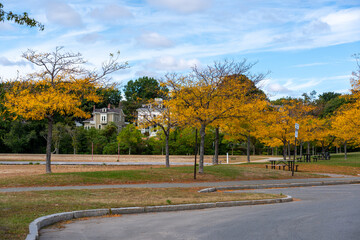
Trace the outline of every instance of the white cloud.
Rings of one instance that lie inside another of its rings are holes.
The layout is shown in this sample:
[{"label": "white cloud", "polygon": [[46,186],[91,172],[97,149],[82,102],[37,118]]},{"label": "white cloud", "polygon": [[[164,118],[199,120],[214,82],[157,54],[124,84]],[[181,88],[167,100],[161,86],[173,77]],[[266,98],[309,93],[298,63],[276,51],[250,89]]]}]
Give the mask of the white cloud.
[{"label": "white cloud", "polygon": [[324,17],[322,17],[322,21],[326,23],[330,26],[332,31],[336,32],[345,31],[349,31],[360,28],[359,24],[360,20],[360,8],[356,8],[358,9],[347,9],[338,11],[330,14]]},{"label": "white cloud", "polygon": [[316,35],[325,33],[329,33],[331,30],[331,29],[330,25],[320,20],[315,20],[313,21],[312,21],[308,24],[304,26],[302,31],[304,35]]},{"label": "white cloud", "polygon": [[147,0],[148,3],[155,6],[162,8],[167,8],[174,11],[187,14],[189,13],[200,12],[210,7],[212,3],[212,0]]},{"label": "white cloud", "polygon": [[90,44],[97,42],[97,41],[102,38],[101,37],[98,33],[87,33],[89,34],[85,34],[78,39],[78,41],[83,43]]},{"label": "white cloud", "polygon": [[138,43],[146,47],[153,48],[166,48],[171,47],[174,45],[172,41],[169,39],[155,32],[147,32],[149,33],[144,33],[137,39]]},{"label": "white cloud", "polygon": [[291,90],[284,86],[279,84],[280,83],[271,83],[265,87],[266,90],[272,93],[281,94],[288,94],[292,93],[292,90]]},{"label": "white cloud", "polygon": [[316,63],[300,64],[292,66],[293,67],[299,68],[308,67],[319,66],[326,65],[329,63],[321,62],[316,62]]},{"label": "white cloud", "polygon": [[16,29],[8,22],[0,22],[0,30],[3,31],[13,31]]},{"label": "white cloud", "polygon": [[158,77],[159,74],[155,72],[151,71],[143,70],[139,70],[141,71],[136,71],[135,74],[136,76],[141,77],[146,76],[150,77],[154,77],[154,78]]},{"label": "white cloud", "polygon": [[9,58],[4,57],[0,57],[0,65],[5,66],[24,66],[30,64],[24,60],[17,60],[13,61],[8,59]]},{"label": "white cloud", "polygon": [[49,21],[66,27],[78,27],[83,25],[83,23],[80,15],[69,5],[64,2],[52,1],[47,3],[46,8],[46,16]]},{"label": "white cloud", "polygon": [[114,21],[118,19],[126,18],[130,18],[134,16],[133,15],[127,8],[114,4],[110,4],[103,8],[96,8],[92,11],[90,15],[93,17],[103,20],[110,21]]},{"label": "white cloud", "polygon": [[190,68],[196,65],[199,66],[200,62],[196,59],[184,60],[186,59],[176,59],[175,57],[171,56],[165,56],[157,58],[148,64],[147,63],[147,67],[150,67],[157,70],[164,71],[175,71],[190,70]]}]

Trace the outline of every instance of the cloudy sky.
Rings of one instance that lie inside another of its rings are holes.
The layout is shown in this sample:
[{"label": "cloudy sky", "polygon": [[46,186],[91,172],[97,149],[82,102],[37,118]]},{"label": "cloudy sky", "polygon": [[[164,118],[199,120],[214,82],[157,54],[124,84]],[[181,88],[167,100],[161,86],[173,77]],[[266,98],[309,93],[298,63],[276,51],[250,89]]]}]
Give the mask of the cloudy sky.
[{"label": "cloudy sky", "polygon": [[33,67],[20,57],[28,48],[39,51],[53,51],[56,46],[64,46],[67,51],[81,52],[93,68],[108,58],[108,54],[120,50],[122,61],[128,61],[131,67],[113,75],[113,80],[124,84],[129,80],[144,76],[162,77],[167,72],[186,72],[195,64],[200,67],[225,59],[241,60],[245,58],[252,62],[258,62],[253,69],[254,72],[271,72],[261,86],[273,99],[283,96],[299,96],[303,93],[315,90],[319,93],[330,91],[345,92],[350,88],[349,80],[351,73],[356,67],[352,54],[360,52],[360,0],[187,0],[57,0],[3,0],[4,10],[19,13],[26,12],[46,26],[44,31],[17,25],[9,22],[0,23],[0,76],[6,79],[32,72]]}]

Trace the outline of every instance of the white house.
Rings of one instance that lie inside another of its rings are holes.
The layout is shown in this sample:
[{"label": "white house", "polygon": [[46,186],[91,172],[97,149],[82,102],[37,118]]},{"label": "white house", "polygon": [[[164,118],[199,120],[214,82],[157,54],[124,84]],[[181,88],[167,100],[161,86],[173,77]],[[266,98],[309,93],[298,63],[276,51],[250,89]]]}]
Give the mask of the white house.
[{"label": "white house", "polygon": [[146,104],[142,105],[142,107],[137,109],[137,124],[142,134],[147,134],[151,137],[156,136],[157,128],[156,130],[156,125],[149,126],[145,126],[145,124],[148,125],[147,122],[161,115],[163,107],[162,102],[163,100],[160,98],[155,98],[155,102],[152,104]]}]

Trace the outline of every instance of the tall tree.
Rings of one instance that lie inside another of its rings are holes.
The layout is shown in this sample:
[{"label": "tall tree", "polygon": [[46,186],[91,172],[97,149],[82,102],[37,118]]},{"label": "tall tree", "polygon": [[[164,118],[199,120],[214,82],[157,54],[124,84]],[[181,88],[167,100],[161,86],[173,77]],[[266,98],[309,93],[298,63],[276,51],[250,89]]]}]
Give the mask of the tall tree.
[{"label": "tall tree", "polygon": [[333,128],[333,134],[337,137],[343,141],[344,145],[345,159],[347,158],[347,144],[355,146],[360,146],[360,118],[359,120],[360,111],[360,54],[355,54],[354,57],[356,61],[357,66],[356,70],[352,72],[352,76],[350,80],[352,87],[351,94],[342,96],[342,99],[345,99],[346,103],[341,106],[336,113],[332,124]]},{"label": "tall tree", "polygon": [[63,52],[61,47],[57,47],[55,51],[50,53],[39,53],[33,50],[29,50],[23,54],[23,57],[41,69],[39,72],[28,75],[26,79],[14,82],[12,87],[8,90],[5,96],[6,101],[5,106],[8,111],[27,119],[39,120],[46,119],[48,127],[46,150],[46,172],[51,174],[51,155],[52,133],[55,115],[71,115],[75,117],[90,117],[90,115],[81,109],[81,105],[83,98],[97,103],[100,99],[95,90],[102,85],[109,74],[127,67],[127,63],[118,64],[119,53],[115,56],[111,54],[109,60],[103,64],[101,72],[88,71],[81,67],[86,63],[83,59],[80,53]]},{"label": "tall tree", "polygon": [[[280,142],[283,146],[283,158],[285,159],[288,154],[290,158],[289,147],[294,141],[295,129],[295,123],[300,123],[300,121],[306,117],[312,109],[311,106],[298,99],[285,98],[287,99],[281,99],[275,102],[279,105],[270,105],[264,116],[261,121],[263,122],[264,126],[261,131],[258,131],[258,136],[261,140],[264,143],[270,147],[278,147]],[[300,138],[302,136],[299,134]],[[285,150],[288,148],[288,151]]]},{"label": "tall tree", "polygon": [[229,117],[233,115],[235,109],[247,101],[249,93],[253,92],[253,85],[257,83],[263,79],[264,75],[260,74],[254,75],[250,73],[250,69],[255,65],[252,63],[247,63],[246,59],[241,62],[228,61],[226,60],[222,62],[215,62],[214,65],[201,69],[195,66],[191,74],[185,77],[178,77],[174,75],[168,75],[166,84],[170,90],[173,104],[178,121],[185,125],[192,125],[200,128],[200,150],[199,173],[203,173],[204,160],[205,132],[206,127],[216,122]]},{"label": "tall tree", "polygon": [[14,13],[11,11],[6,11],[3,9],[4,7],[2,3],[0,3],[0,22],[9,21],[13,21],[17,24],[21,25],[25,25],[31,27],[38,27],[42,32],[44,29],[44,25],[34,19],[29,17],[27,13],[25,12],[22,14],[18,14]]},{"label": "tall tree", "polygon": [[135,121],[136,109],[141,107],[141,105],[147,103],[150,99],[161,98],[166,97],[166,88],[162,87],[157,79],[146,77],[147,76],[136,79],[135,81],[131,80],[124,86],[123,90],[125,97],[126,101],[123,102],[124,106],[124,112],[127,117],[129,121]]},{"label": "tall tree", "polygon": [[243,105],[241,109],[236,115],[236,116],[231,118],[226,121],[224,121],[222,125],[224,129],[228,136],[228,139],[232,139],[236,141],[239,140],[246,140],[247,150],[247,161],[250,162],[250,157],[251,137],[257,137],[259,131],[264,131],[263,129],[264,125],[262,121],[263,112],[267,105],[267,102],[263,98],[259,97],[259,98],[249,102]]}]

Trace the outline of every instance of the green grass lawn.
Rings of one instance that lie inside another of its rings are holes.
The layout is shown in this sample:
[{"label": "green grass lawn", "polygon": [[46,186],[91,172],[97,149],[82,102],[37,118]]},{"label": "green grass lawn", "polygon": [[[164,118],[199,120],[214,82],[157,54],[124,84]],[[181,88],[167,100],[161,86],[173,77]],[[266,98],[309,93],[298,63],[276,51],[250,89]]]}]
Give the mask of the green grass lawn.
[{"label": "green grass lawn", "polygon": [[[118,184],[137,183],[170,182],[189,182],[194,181],[193,176],[193,167],[189,166],[182,167],[160,168],[151,168],[136,170],[97,171],[89,172],[79,172],[61,173],[43,174],[23,176],[16,176],[0,179],[0,187],[44,186],[86,185],[101,184]],[[197,174],[197,181],[221,181],[240,180],[263,179],[280,179],[291,178],[291,173],[288,171],[278,171],[269,169],[261,168],[244,167],[240,165],[219,165],[215,166],[204,166],[204,174]],[[298,178],[315,177],[312,173],[299,173],[294,177]]]},{"label": "green grass lawn", "polygon": [[343,166],[356,167],[360,167],[360,152],[354,152],[352,153],[348,153],[347,155],[347,159],[345,159],[344,154],[331,154],[331,159],[329,160],[320,160],[317,162],[318,164],[334,166]]}]

